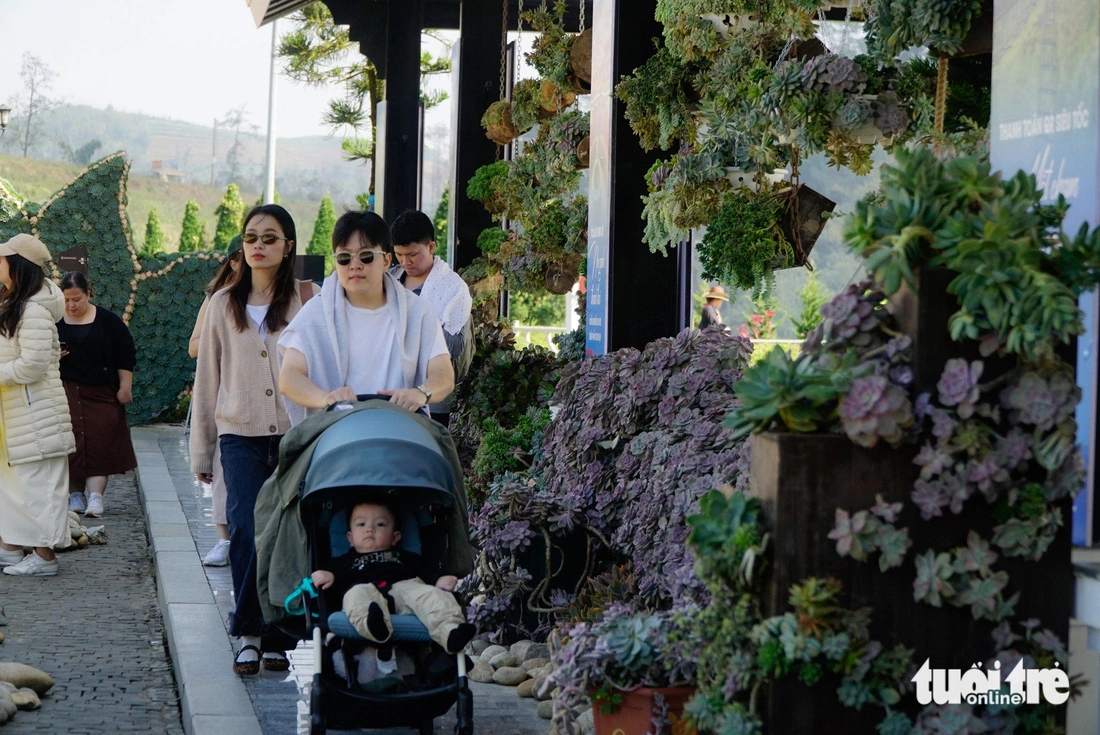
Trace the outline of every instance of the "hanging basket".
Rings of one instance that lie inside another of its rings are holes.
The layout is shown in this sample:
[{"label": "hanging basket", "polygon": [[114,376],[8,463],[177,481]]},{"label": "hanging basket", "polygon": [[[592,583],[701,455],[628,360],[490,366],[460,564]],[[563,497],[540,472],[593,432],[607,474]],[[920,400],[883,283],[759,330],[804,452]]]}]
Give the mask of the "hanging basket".
[{"label": "hanging basket", "polygon": [[564,90],[551,80],[545,80],[540,84],[539,97],[539,105],[538,118],[543,119],[549,119],[575,102],[575,95],[572,91]]},{"label": "hanging basket", "polygon": [[793,260],[789,267],[805,266],[811,250],[819,237],[827,221],[826,214],[834,210],[836,203],[804,184],[800,183],[780,193],[787,201],[780,222],[780,229],[793,250]]},{"label": "hanging basket", "polygon": [[[952,58],[959,58],[983,54],[991,54],[993,50],[994,0],[983,0],[981,7],[980,15],[974,17],[967,34],[961,42],[961,49],[956,53],[948,56]],[[938,51],[933,51],[937,55],[943,55]]]},{"label": "hanging basket", "polygon": [[511,114],[510,103],[505,100],[500,100],[491,104],[483,116],[481,122],[486,131],[486,137],[499,145],[507,145],[520,136],[520,132],[513,123]]},{"label": "hanging basket", "polygon": [[577,36],[571,48],[569,63],[569,68],[572,76],[590,90],[592,71],[592,29],[587,29]]},{"label": "hanging basket", "polygon": [[589,168],[590,162],[590,136],[585,136],[579,143],[577,147],[577,169],[585,169]]},{"label": "hanging basket", "polygon": [[544,285],[549,292],[558,295],[563,295],[571,292],[579,277],[579,269],[583,256],[576,255],[563,262],[554,262],[548,265],[544,278]]}]

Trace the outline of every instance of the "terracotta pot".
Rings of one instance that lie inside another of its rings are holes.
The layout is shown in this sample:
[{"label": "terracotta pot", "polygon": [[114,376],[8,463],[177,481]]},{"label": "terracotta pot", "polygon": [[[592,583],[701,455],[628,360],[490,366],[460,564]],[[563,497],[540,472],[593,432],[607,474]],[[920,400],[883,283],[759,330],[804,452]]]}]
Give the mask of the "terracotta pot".
[{"label": "terracotta pot", "polygon": [[621,703],[619,709],[609,714],[605,714],[598,703],[593,703],[593,712],[596,735],[644,735],[653,732],[654,702],[656,695],[660,694],[667,704],[670,727],[664,732],[671,732],[680,735],[695,735],[696,730],[682,723],[684,705],[695,694],[695,687],[643,688],[621,692]]}]

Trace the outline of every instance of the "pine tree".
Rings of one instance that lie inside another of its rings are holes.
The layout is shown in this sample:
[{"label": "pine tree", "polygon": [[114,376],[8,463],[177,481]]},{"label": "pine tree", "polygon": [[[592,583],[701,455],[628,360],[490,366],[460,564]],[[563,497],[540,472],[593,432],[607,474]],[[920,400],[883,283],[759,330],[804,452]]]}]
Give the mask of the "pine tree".
[{"label": "pine tree", "polygon": [[143,247],[141,255],[145,257],[155,254],[165,252],[164,233],[160,225],[157,211],[154,207],[149,214],[145,231],[145,235]]},{"label": "pine tree", "polygon": [[227,250],[230,242],[235,235],[239,234],[244,213],[244,203],[240,196],[239,189],[235,183],[229,183],[222,201],[215,210],[217,221],[213,245],[213,250]]},{"label": "pine tree", "polygon": [[178,248],[179,252],[194,252],[200,250],[204,245],[204,234],[205,224],[201,222],[198,203],[194,200],[189,200],[185,206],[185,210],[181,227],[181,233]]},{"label": "pine tree", "polygon": [[322,199],[314,226],[312,236],[306,250],[307,255],[323,255],[325,259],[325,274],[330,274],[333,268],[332,237],[336,218],[333,204],[330,197],[327,193]]}]

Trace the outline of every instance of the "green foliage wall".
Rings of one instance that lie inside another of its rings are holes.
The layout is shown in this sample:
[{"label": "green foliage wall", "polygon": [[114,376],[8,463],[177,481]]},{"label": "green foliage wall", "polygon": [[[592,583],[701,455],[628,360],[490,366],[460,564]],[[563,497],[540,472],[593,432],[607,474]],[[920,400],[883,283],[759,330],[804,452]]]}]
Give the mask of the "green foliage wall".
[{"label": "green foliage wall", "polygon": [[[138,347],[133,389],[134,401],[127,409],[131,424],[145,423],[177,404],[180,394],[189,388],[194,374],[194,361],[187,355],[187,341],[203,297],[203,289],[224,256],[220,253],[156,254],[139,262],[131,237],[131,228],[126,212],[126,190],[129,162],[121,151],[94,163],[42,205],[22,200],[6,182],[0,179],[0,242],[22,232],[37,235],[55,255],[79,244],[86,248],[89,256],[88,277],[96,292],[95,303],[120,315],[128,325]],[[58,279],[61,274],[51,262],[51,276]]]}]

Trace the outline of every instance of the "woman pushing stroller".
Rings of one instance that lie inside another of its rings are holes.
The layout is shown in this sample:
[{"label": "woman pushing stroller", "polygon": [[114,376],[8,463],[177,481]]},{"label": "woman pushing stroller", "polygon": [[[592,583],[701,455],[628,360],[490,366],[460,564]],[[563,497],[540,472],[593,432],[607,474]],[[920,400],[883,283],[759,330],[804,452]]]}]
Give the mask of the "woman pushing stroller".
[{"label": "woman pushing stroller", "polygon": [[451,655],[460,652],[476,633],[476,627],[466,622],[463,612],[452,593],[458,581],[454,575],[436,576],[418,555],[396,548],[402,537],[397,527],[398,509],[386,503],[362,502],[350,508],[347,537],[352,549],[333,560],[333,570],[316,570],[311,575],[313,583],[323,591],[332,590],[334,594],[342,594],[342,609],[359,634],[377,644],[387,644],[393,632],[390,613],[400,614],[414,614],[428,629],[431,638]]}]

